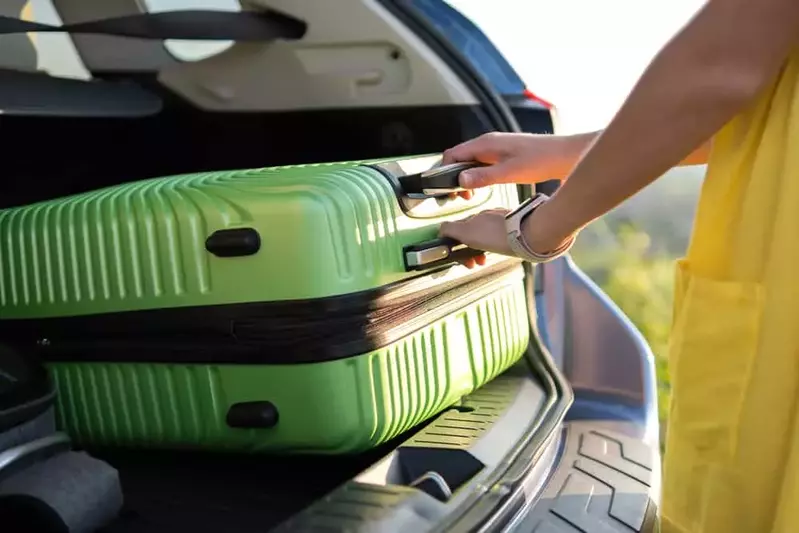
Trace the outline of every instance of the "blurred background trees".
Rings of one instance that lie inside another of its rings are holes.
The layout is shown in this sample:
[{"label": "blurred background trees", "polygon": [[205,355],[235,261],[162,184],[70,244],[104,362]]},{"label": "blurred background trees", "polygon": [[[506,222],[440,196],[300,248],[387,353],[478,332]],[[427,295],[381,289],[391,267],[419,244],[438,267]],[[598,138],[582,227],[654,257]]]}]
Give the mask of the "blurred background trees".
[{"label": "blurred background trees", "polygon": [[674,170],[615,210],[585,229],[577,241],[572,255],[579,266],[596,282],[636,325],[648,341],[656,357],[659,389],[659,404],[661,421],[665,423],[671,387],[666,359],[672,312],[674,269],[674,260],[684,255],[688,243],[699,190],[704,172],[704,167],[688,167]]}]

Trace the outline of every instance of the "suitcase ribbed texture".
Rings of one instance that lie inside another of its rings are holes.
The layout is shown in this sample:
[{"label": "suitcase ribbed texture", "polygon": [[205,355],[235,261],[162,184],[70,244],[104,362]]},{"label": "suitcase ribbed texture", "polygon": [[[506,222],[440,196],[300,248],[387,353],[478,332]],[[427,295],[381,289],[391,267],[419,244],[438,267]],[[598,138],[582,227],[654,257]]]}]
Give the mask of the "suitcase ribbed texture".
[{"label": "suitcase ribbed texture", "polygon": [[[339,163],[195,174],[137,182],[28,206],[0,211],[0,317],[19,318],[89,314],[141,309],[322,297],[366,290],[406,278],[402,253],[403,246],[435,237],[437,225],[428,220],[403,217],[390,182],[371,167]],[[228,259],[215,257],[204,249],[206,238],[217,229],[252,227],[258,230],[263,245],[256,256]],[[504,186],[495,191],[499,197],[493,205],[513,205],[516,191]]]},{"label": "suitcase ribbed texture", "polygon": [[[529,339],[525,293],[521,282],[505,288],[451,316],[381,350],[348,359],[308,365],[222,365],[216,366],[118,363],[56,364],[51,366],[59,394],[59,422],[76,440],[103,444],[156,447],[196,447],[214,449],[337,453],[361,451],[393,438],[453,404],[515,363],[524,351]],[[273,402],[281,415],[276,427],[269,429],[229,429],[224,422],[227,408],[235,402],[265,400]]]},{"label": "suitcase ribbed texture", "polygon": [[[459,219],[489,208],[516,206],[518,199],[514,185],[496,186],[475,201],[427,199],[423,211],[406,212],[388,175],[358,162],[351,162],[204,173],[144,180],[0,212],[0,318],[6,335],[47,360],[59,392],[58,423],[80,443],[168,448],[181,447],[220,450],[338,453],[360,451],[385,442],[451,406],[520,359],[530,336],[521,269],[497,273],[488,269],[459,285],[439,272],[420,274],[406,271],[403,248],[435,238],[441,221]],[[380,298],[391,290],[402,296],[409,286],[418,292],[418,302]],[[269,411],[252,411],[249,402],[270,402]],[[144,319],[138,311],[159,313],[157,319]],[[230,235],[246,238],[231,249]],[[327,320],[335,315],[343,325]],[[435,287],[448,287],[436,296]]]}]

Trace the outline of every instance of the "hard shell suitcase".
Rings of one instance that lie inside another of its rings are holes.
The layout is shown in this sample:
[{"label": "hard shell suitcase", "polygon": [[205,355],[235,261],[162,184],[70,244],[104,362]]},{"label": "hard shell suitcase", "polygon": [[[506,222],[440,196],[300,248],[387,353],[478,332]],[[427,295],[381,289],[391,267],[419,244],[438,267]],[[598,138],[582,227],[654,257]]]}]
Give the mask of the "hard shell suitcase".
[{"label": "hard shell suitcase", "polygon": [[60,394],[58,414],[61,425],[79,442],[113,445],[326,453],[354,452],[385,442],[448,407],[517,361],[527,346],[529,332],[521,262],[490,256],[486,266],[473,271],[453,264],[455,258],[476,252],[435,237],[442,221],[465,217],[490,207],[513,207],[519,201],[514,185],[480,190],[470,201],[446,195],[457,183],[458,166],[428,172],[440,158],[432,156],[401,160],[324,164],[196,174],[147,180],[0,212],[0,333],[48,361]]}]

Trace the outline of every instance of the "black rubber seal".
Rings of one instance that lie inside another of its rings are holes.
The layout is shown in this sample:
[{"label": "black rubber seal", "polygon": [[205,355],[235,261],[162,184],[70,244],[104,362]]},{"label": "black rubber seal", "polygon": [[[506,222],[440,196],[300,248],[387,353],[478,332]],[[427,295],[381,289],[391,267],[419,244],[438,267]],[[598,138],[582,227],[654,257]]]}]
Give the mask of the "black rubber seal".
[{"label": "black rubber seal", "polygon": [[422,17],[407,3],[395,0],[378,0],[388,11],[398,19],[428,46],[437,56],[441,58],[468,87],[478,99],[497,131],[514,132],[520,132],[521,128],[500,94],[496,92],[482,74],[474,68],[467,58],[444,37],[437,30],[431,23]]},{"label": "black rubber seal", "polygon": [[[555,364],[540,335],[534,313],[529,314],[531,333],[531,341],[525,358],[533,373],[538,376],[547,393],[548,401],[540,419],[514,447],[502,466],[483,482],[490,489],[481,495],[477,493],[463,502],[459,508],[451,513],[450,519],[438,524],[431,531],[438,533],[445,531],[499,531],[508,525],[516,511],[520,509],[527,495],[524,490],[524,481],[536,464],[551,438],[561,429],[564,418],[574,399],[570,385]],[[528,309],[535,310],[535,297],[532,264],[525,264]]]}]

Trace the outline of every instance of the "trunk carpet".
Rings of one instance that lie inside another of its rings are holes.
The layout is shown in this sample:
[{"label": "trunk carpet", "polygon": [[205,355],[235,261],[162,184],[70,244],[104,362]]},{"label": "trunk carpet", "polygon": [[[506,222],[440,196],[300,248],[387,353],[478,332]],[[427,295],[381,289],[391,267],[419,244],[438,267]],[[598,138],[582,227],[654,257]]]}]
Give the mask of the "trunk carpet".
[{"label": "trunk carpet", "polygon": [[276,457],[253,455],[230,455],[190,452],[113,452],[91,451],[92,455],[107,461],[119,470],[125,496],[125,508],[117,520],[100,533],[173,533],[180,530],[189,533],[264,533],[354,476],[390,452],[399,442],[393,442],[359,456],[317,457]]}]

